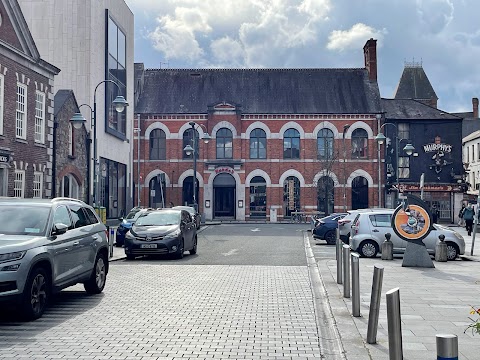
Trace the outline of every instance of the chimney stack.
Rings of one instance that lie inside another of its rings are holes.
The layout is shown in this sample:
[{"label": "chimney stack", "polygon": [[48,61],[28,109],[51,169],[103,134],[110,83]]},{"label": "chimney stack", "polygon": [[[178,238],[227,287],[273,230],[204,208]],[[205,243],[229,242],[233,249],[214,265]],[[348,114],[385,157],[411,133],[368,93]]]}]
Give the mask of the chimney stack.
[{"label": "chimney stack", "polygon": [[366,43],[363,49],[364,51],[365,67],[369,73],[369,77],[370,81],[377,81],[377,65],[376,42],[378,41],[371,38]]},{"label": "chimney stack", "polygon": [[479,116],[478,106],[479,104],[479,99],[477,98],[472,98],[473,112],[473,118],[478,118]]}]

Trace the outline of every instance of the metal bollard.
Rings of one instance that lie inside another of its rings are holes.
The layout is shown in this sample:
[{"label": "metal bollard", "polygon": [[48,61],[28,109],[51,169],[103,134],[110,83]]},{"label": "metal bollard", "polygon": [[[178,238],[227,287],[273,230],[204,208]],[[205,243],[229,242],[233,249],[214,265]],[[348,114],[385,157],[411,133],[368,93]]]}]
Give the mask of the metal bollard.
[{"label": "metal bollard", "polygon": [[360,290],[359,267],[359,255],[356,253],[351,253],[351,266],[352,288],[352,315],[355,317],[360,317]]},{"label": "metal bollard", "polygon": [[451,334],[436,334],[436,338],[437,360],[458,360],[458,339],[457,335]]},{"label": "metal bollard", "polygon": [[371,296],[369,314],[368,320],[367,339],[368,344],[375,344],[376,340],[378,325],[381,297],[383,278],[384,266],[375,264],[374,267]]},{"label": "metal bollard", "polygon": [[337,284],[341,284],[343,283],[342,264],[342,242],[339,235],[339,230],[337,227],[336,250],[337,270]]},{"label": "metal bollard", "polygon": [[109,257],[112,258],[113,256],[113,248],[115,233],[115,229],[112,227],[110,227],[110,235],[108,241],[109,239]]},{"label": "metal bollard", "polygon": [[381,250],[381,259],[384,260],[393,260],[393,244],[391,240],[391,234],[386,232],[385,236],[386,240],[382,243]]},{"label": "metal bollard", "polygon": [[350,255],[350,249],[349,245],[343,245],[343,278],[344,298],[350,298],[350,263],[349,259]]},{"label": "metal bollard", "polygon": [[403,351],[402,340],[401,323],[400,300],[400,293],[399,288],[390,289],[386,294],[387,315],[388,329],[389,355],[389,360],[403,360]]},{"label": "metal bollard", "polygon": [[435,261],[442,262],[446,262],[447,260],[447,246],[444,240],[445,236],[443,234],[439,235],[440,242],[436,244],[435,251]]}]

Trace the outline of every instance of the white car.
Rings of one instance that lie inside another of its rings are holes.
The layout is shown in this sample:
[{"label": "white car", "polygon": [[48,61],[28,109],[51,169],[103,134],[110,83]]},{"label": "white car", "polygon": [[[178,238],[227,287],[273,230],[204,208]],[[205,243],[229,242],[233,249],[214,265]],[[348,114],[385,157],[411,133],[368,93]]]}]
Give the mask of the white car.
[{"label": "white car", "polygon": [[[358,213],[352,223],[350,241],[350,247],[364,257],[375,257],[381,250],[381,245],[385,240],[385,234],[390,233],[393,246],[393,253],[403,253],[407,245],[407,241],[400,238],[393,230],[391,223],[392,216],[395,210],[389,209],[390,210],[364,212]],[[434,223],[434,228],[423,241],[426,246],[427,250],[431,255],[435,255],[435,249],[436,245],[439,241],[439,235],[444,234],[447,246],[447,260],[454,260],[460,255],[465,254],[465,244],[463,236],[457,232],[451,229]]]},{"label": "white car", "polygon": [[349,240],[351,233],[351,227],[353,221],[359,213],[364,212],[380,211],[385,210],[390,210],[383,208],[371,208],[367,209],[361,209],[351,210],[347,211],[348,215],[338,221],[339,232],[340,238],[344,243],[349,244]]}]

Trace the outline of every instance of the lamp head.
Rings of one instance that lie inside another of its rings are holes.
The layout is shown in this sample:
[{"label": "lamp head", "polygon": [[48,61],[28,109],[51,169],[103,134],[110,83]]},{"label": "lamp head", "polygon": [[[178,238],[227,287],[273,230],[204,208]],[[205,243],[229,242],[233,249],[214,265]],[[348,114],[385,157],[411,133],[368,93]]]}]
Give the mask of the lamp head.
[{"label": "lamp head", "polygon": [[116,111],[119,113],[123,112],[123,111],[127,105],[128,107],[128,103],[123,96],[117,96],[112,103],[115,107]]},{"label": "lamp head", "polygon": [[204,132],[203,137],[204,143],[207,144],[208,144],[209,140],[211,139],[210,135],[206,132]]},{"label": "lamp head", "polygon": [[412,144],[408,143],[407,144],[403,149],[406,153],[406,154],[410,156],[411,155],[412,155],[415,150],[414,146]]},{"label": "lamp head", "polygon": [[375,139],[379,145],[383,145],[381,144],[385,143],[386,138],[383,133],[379,133],[375,138]]},{"label": "lamp head", "polygon": [[70,120],[71,124],[73,125],[75,129],[80,129],[86,121],[86,120],[83,115],[79,112],[76,112]]},{"label": "lamp head", "polygon": [[188,157],[189,156],[194,152],[194,150],[191,145],[187,144],[189,145],[186,145],[184,149],[183,149]]}]

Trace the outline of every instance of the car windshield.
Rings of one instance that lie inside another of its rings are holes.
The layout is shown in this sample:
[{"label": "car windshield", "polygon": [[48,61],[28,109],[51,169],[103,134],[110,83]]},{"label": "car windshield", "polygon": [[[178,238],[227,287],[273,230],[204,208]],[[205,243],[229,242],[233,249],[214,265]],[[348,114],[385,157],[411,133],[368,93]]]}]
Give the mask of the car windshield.
[{"label": "car windshield", "polygon": [[0,232],[0,234],[17,235],[24,235],[41,236],[45,235],[50,211],[50,207],[42,206],[24,206],[15,204],[15,206],[9,205],[0,205],[0,218],[2,222],[2,226]]},{"label": "car windshield", "polygon": [[173,209],[181,210],[185,210],[187,211],[191,214],[195,214],[195,212],[194,208],[186,206],[177,206],[172,208]]},{"label": "car windshield", "polygon": [[138,210],[134,210],[136,211],[130,211],[127,215],[125,219],[133,219],[137,216],[136,215],[138,216],[140,211]]},{"label": "car windshield", "polygon": [[156,226],[175,225],[180,223],[180,212],[151,212],[143,215],[139,217],[135,224],[137,226]]}]

